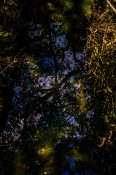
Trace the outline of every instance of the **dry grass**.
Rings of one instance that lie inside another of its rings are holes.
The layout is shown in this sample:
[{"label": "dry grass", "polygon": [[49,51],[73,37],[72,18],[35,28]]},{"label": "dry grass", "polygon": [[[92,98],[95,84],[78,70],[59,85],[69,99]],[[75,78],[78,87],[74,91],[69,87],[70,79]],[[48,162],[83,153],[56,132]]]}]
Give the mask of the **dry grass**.
[{"label": "dry grass", "polygon": [[[116,41],[116,28],[114,15],[115,15],[109,7],[106,7],[106,8],[102,14],[96,14],[96,15],[91,25],[90,29],[90,33],[88,36],[86,47],[87,59],[86,57],[87,77],[88,81],[91,88],[92,96],[93,94],[93,99],[96,110],[99,110],[102,105],[102,116],[104,119],[104,121],[107,125],[109,129],[108,128],[109,132],[110,133],[112,129],[116,129],[116,125],[114,125],[114,123],[116,119],[116,112],[115,114],[116,108],[116,59],[115,55]],[[107,123],[106,122],[105,120],[108,115],[107,120],[108,118]]]}]

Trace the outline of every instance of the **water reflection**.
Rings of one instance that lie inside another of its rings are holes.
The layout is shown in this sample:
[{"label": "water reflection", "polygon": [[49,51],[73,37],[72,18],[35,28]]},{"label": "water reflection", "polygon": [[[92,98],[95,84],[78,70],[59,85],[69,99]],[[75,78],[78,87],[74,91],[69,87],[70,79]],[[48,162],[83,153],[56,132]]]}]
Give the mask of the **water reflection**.
[{"label": "water reflection", "polygon": [[[39,147],[38,152],[40,163],[40,169],[41,169],[39,173],[42,175],[44,174],[53,175],[53,174],[58,175],[100,175],[100,174],[97,168],[98,168],[95,161],[91,160],[91,159],[88,154],[81,151],[80,150],[80,146],[81,146],[78,140],[74,140],[73,138],[70,142],[70,139],[66,139],[63,141],[62,139],[61,141],[54,144],[54,143],[48,141],[49,143],[50,144],[46,143],[45,146]],[[42,164],[43,162],[43,166]]]},{"label": "water reflection", "polygon": [[[73,154],[72,150],[73,152],[74,147],[72,143],[69,143],[67,146],[68,149],[69,147],[69,151],[65,156],[66,161],[67,159],[68,165],[66,170],[65,168],[65,171],[60,174],[63,175],[100,175],[100,173],[97,173],[94,169],[94,172],[91,168],[90,170],[84,169],[84,166],[81,170],[79,169],[78,171],[78,163],[80,163],[79,160],[80,155],[78,154],[80,154],[79,151],[77,156],[74,154]],[[71,155],[70,153],[71,151]]]}]

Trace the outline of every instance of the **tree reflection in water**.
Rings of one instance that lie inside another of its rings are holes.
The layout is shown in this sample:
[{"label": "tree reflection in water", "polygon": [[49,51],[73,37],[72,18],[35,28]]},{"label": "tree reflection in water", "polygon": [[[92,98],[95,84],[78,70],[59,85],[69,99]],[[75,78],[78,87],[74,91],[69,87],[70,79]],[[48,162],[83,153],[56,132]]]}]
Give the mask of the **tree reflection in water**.
[{"label": "tree reflection in water", "polygon": [[116,144],[115,133],[116,127],[115,122],[116,118],[115,111],[115,88],[116,90],[115,72],[116,68],[113,43],[115,31],[114,26],[114,14],[105,1],[81,0],[51,0],[47,1],[31,0],[17,0],[13,1],[5,0],[0,2],[0,43],[1,47],[0,60],[0,110],[1,114],[0,119],[0,167],[2,175],[41,175],[45,174],[52,175],[62,175],[75,174],[84,175],[99,174],[100,170],[105,174],[112,175],[113,170],[115,170],[115,142]]}]

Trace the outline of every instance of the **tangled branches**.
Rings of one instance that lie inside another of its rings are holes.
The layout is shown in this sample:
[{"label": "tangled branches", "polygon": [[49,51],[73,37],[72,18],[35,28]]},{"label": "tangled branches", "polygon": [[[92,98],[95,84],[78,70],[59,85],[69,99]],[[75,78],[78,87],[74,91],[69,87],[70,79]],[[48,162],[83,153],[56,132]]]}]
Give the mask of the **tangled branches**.
[{"label": "tangled branches", "polygon": [[[116,29],[114,18],[115,15],[109,7],[107,6],[103,13],[101,14],[97,14],[97,15],[94,19],[90,28],[90,33],[88,36],[86,48],[87,57],[86,61],[87,73],[87,80],[90,87],[90,91],[92,95],[93,107],[96,114],[95,120],[99,127],[98,129],[102,136],[104,136],[109,137],[110,133],[114,131],[115,131],[116,127],[115,123],[116,121],[116,112],[115,114],[116,106],[116,61],[115,54],[116,36],[116,32],[115,27]],[[105,130],[104,132],[103,126],[105,126]]]}]

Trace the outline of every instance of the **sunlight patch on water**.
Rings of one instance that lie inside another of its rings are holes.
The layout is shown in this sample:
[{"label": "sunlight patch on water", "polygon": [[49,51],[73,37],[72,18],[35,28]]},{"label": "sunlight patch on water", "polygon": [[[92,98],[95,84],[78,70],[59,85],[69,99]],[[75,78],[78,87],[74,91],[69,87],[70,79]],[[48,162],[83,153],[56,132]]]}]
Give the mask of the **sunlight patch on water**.
[{"label": "sunlight patch on water", "polygon": [[47,157],[51,155],[54,151],[54,149],[52,145],[46,145],[46,146],[41,148],[41,149],[38,150],[38,154],[44,156],[42,157]]}]

